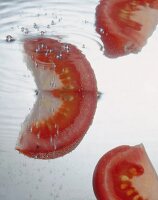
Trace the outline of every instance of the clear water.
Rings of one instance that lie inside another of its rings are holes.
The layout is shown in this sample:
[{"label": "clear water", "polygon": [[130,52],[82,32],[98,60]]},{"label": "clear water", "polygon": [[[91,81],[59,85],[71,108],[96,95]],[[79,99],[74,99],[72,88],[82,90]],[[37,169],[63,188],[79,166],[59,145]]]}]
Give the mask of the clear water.
[{"label": "clear water", "polygon": [[[18,199],[29,200],[31,199],[36,200],[50,199],[57,200],[95,200],[92,187],[92,176],[94,168],[99,158],[107,151],[114,147],[124,144],[134,145],[139,143],[143,143],[157,172],[158,168],[157,148],[158,140],[157,131],[158,133],[158,61],[157,57],[158,53],[158,28],[148,41],[148,43],[138,55],[131,55],[116,59],[110,59],[103,56],[102,47],[102,43],[99,36],[95,31],[95,8],[98,3],[98,0],[35,0],[31,1],[17,0],[0,0],[0,93],[0,199],[5,200],[14,200]],[[28,37],[44,35],[49,37],[59,39],[63,42],[71,43],[77,46],[86,56],[95,72],[98,84],[98,90],[103,93],[98,103],[96,114],[93,123],[79,146],[72,152],[64,157],[48,161],[31,159],[24,156],[15,151],[15,145],[20,129],[22,123],[32,107],[36,97],[35,93],[36,87],[34,80],[23,59],[23,40]]]}]

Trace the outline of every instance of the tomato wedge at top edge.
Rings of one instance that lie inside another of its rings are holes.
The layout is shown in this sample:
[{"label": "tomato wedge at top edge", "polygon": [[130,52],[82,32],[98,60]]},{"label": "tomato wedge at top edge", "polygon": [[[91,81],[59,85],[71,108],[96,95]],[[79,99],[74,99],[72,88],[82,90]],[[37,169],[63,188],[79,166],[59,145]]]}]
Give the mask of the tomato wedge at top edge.
[{"label": "tomato wedge at top edge", "polygon": [[101,158],[95,168],[93,176],[93,187],[97,200],[157,200],[158,177],[150,161],[142,144],[141,145],[131,146],[120,146],[113,149],[101,157]]},{"label": "tomato wedge at top edge", "polygon": [[96,31],[101,35],[101,39],[103,42],[105,50],[105,55],[111,58],[114,58],[132,53],[138,53],[146,43],[148,38],[150,37],[155,29],[158,22],[158,0],[137,0],[139,1],[131,0],[101,0],[99,4],[96,9]]},{"label": "tomato wedge at top edge", "polygon": [[64,155],[71,151],[79,144],[92,122],[96,107],[97,101],[97,89],[95,75],[89,63],[83,54],[74,46],[70,44],[64,44],[49,38],[35,38],[26,40],[24,44],[24,49],[26,53],[25,57],[28,67],[32,72],[39,91],[38,97],[33,109],[24,122],[17,142],[16,149],[20,152],[30,157],[42,159],[49,159],[59,157]]}]

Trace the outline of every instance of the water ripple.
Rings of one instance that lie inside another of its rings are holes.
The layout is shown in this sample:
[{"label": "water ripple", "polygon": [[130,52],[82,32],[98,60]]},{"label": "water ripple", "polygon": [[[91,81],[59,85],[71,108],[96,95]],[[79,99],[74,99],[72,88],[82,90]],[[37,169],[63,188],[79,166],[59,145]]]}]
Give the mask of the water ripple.
[{"label": "water ripple", "polygon": [[[31,108],[35,100],[35,92],[36,86],[33,78],[29,70],[27,69],[26,64],[23,60],[23,40],[29,37],[33,37],[42,35],[48,37],[54,38],[64,42],[75,44],[79,48],[86,53],[86,49],[89,53],[94,46],[96,51],[101,48],[102,44],[100,43],[100,39],[96,33],[94,28],[95,18],[94,14],[95,8],[98,2],[95,0],[87,0],[86,2],[83,0],[78,1],[70,0],[48,0],[44,1],[42,0],[34,1],[14,0],[12,1],[8,0],[4,2],[1,2],[0,7],[1,12],[0,15],[0,24],[1,28],[0,33],[0,45],[1,49],[0,56],[0,127],[1,130],[0,135],[1,140],[7,140],[10,138],[16,138],[20,125]],[[7,40],[7,37],[12,37],[12,40]]]}]

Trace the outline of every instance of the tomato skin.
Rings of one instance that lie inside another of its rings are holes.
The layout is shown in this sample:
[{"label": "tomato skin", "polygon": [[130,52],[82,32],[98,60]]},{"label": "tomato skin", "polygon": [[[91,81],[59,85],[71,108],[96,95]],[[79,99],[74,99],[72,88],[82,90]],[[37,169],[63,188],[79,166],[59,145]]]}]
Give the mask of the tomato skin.
[{"label": "tomato skin", "polygon": [[146,0],[142,1],[138,0],[139,1],[129,0],[110,0],[112,1],[104,0],[100,0],[100,2],[96,9],[96,30],[100,35],[105,48],[104,53],[107,57],[114,58],[130,54],[131,53],[138,53],[143,47],[146,43],[149,36],[150,37],[154,30],[158,22],[158,4],[156,0]]},{"label": "tomato skin", "polygon": [[[62,156],[72,151],[80,142],[84,136],[92,122],[95,113],[97,102],[97,85],[94,73],[89,63],[84,55],[74,45],[63,43],[53,39],[47,38],[35,38],[31,39],[27,39],[24,43],[25,57],[29,68],[32,72],[39,91],[39,94],[36,102],[30,114],[26,119],[22,128],[16,147],[18,151],[30,157],[41,159],[50,159]],[[54,82],[53,86],[49,86],[52,78]],[[49,113],[47,114],[41,114],[43,113]]]},{"label": "tomato skin", "polygon": [[115,148],[103,155],[96,165],[93,176],[93,187],[97,200],[147,200],[145,199],[155,200],[157,199],[158,177],[148,157],[142,144],[141,145],[131,146],[127,146],[125,145]]},{"label": "tomato skin", "polygon": [[106,193],[105,193],[103,177],[104,177],[104,173],[105,173],[104,169],[106,165],[110,162],[111,158],[111,157],[116,156],[114,155],[118,153],[116,152],[123,152],[129,149],[130,147],[131,146],[123,145],[125,146],[117,147],[114,149],[113,149],[107,153],[102,157],[101,158],[95,168],[93,176],[93,187],[95,195],[97,199],[98,200],[108,200],[109,198],[108,194]]}]

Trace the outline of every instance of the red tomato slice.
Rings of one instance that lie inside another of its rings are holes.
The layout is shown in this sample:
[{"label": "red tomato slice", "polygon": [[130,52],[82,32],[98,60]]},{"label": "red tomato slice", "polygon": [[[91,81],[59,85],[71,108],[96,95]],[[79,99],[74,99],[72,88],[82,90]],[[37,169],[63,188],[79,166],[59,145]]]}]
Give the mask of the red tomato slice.
[{"label": "red tomato slice", "polygon": [[[28,65],[32,71],[39,90],[38,98],[32,111],[23,124],[16,149],[27,156],[42,159],[50,159],[62,156],[71,151],[77,146],[85,134],[92,122],[96,107],[97,101],[97,87],[94,73],[90,65],[83,54],[74,46],[69,44],[69,49],[64,49],[68,44],[62,44],[55,40],[47,38],[36,38],[38,39],[26,40],[24,44],[24,47],[27,54],[26,57]],[[38,46],[42,46],[42,48],[37,50]],[[58,57],[59,51],[62,56]],[[53,84],[49,84],[53,82]]]},{"label": "red tomato slice", "polygon": [[148,38],[153,32],[158,22],[158,1],[156,0],[109,0],[101,0],[99,5],[97,6],[96,13],[96,28],[97,32],[101,35],[101,38],[104,44],[105,50],[105,54],[109,57],[113,58],[129,54],[130,53],[136,53],[141,50],[146,43]]},{"label": "red tomato slice", "polygon": [[93,177],[93,186],[94,190],[97,200],[157,200],[158,178],[156,173],[144,149],[143,145],[138,145],[136,146],[120,146],[110,151],[103,156],[99,161],[95,169]]}]

